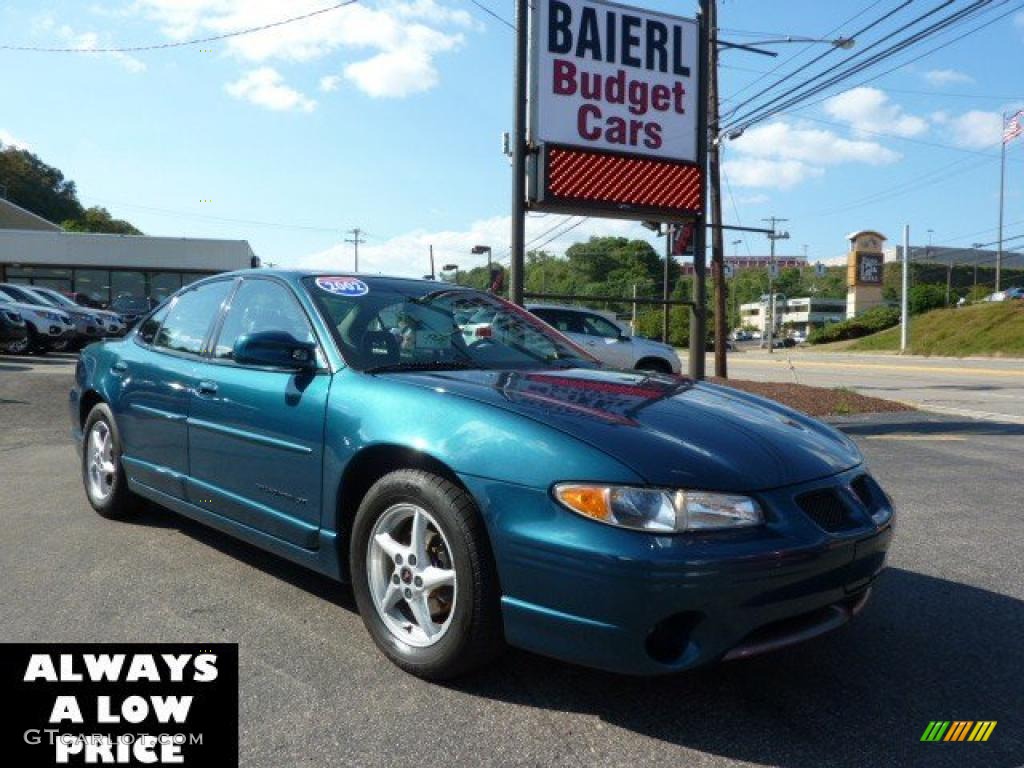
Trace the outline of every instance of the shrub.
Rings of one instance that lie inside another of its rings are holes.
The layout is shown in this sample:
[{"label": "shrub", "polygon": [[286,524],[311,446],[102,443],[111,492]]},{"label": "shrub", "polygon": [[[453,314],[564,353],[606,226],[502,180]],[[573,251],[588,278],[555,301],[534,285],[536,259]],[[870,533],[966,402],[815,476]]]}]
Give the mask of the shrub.
[{"label": "shrub", "polygon": [[857,338],[875,333],[898,324],[900,320],[900,313],[898,309],[891,307],[876,307],[854,318],[844,321],[827,325],[810,333],[807,340],[811,344],[819,344]]}]

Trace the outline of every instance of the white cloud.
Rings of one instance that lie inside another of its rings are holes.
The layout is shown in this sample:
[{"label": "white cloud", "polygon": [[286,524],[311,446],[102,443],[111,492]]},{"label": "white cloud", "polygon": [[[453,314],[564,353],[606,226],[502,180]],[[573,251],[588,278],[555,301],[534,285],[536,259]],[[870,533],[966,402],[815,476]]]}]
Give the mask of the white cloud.
[{"label": "white cloud", "polygon": [[930,85],[938,87],[953,84],[971,84],[975,82],[973,77],[957,70],[948,69],[940,69],[930,70],[922,74],[924,78]]},{"label": "white cloud", "polygon": [[1002,118],[1000,113],[972,110],[958,116],[948,118],[946,124],[954,142],[959,146],[972,149],[982,149],[991,148],[1000,142],[1002,131]]},{"label": "white cloud", "polygon": [[337,90],[342,78],[338,75],[327,75],[320,78],[319,83],[319,89],[323,92],[331,92]]},{"label": "white cloud", "polygon": [[236,82],[225,85],[225,90],[232,96],[272,110],[283,111],[298,109],[310,113],[316,106],[316,102],[284,84],[282,75],[270,67],[262,67],[250,71]]},{"label": "white cloud", "polygon": [[28,143],[21,140],[6,130],[0,129],[0,143],[7,147],[31,151],[31,147]]},{"label": "white cloud", "polygon": [[732,184],[738,187],[756,187],[782,189],[788,189],[808,179],[823,175],[824,169],[796,160],[773,160],[749,158],[723,162],[723,170]]},{"label": "white cloud", "polygon": [[893,134],[904,137],[912,137],[925,132],[929,125],[922,118],[905,113],[902,107],[891,102],[885,92],[878,89],[867,87],[858,87],[830,98],[824,104],[824,111],[835,119],[845,122],[852,128],[855,134],[868,135],[874,132]]},{"label": "white cloud", "polygon": [[[370,96],[399,98],[435,87],[440,79],[433,60],[438,54],[455,50],[465,42],[462,30],[478,28],[466,9],[452,9],[433,0],[382,0],[376,7],[358,3],[263,32],[227,39],[224,43],[229,53],[242,61],[263,63],[273,61],[306,62],[320,59],[341,50],[359,53],[360,57],[345,68],[345,77]],[[138,8],[162,25],[165,34],[177,40],[204,34],[220,34],[279,21],[285,16],[297,16],[324,8],[323,0],[292,0],[286,4],[270,0],[138,0]]]},{"label": "white cloud", "polygon": [[[494,260],[507,264],[510,228],[510,216],[496,216],[472,222],[467,229],[438,231],[414,230],[383,241],[370,240],[359,248],[360,270],[364,272],[420,277],[429,272],[429,248],[433,245],[437,270],[445,263],[457,263],[461,268],[466,269],[486,264],[486,255],[471,255],[469,249],[478,244],[492,245]],[[561,224],[571,217],[549,215],[542,217],[528,217],[526,224],[527,249],[542,246],[545,251],[562,254],[573,243],[587,240],[590,236],[622,236],[649,240],[658,248],[652,234],[633,221],[592,219],[545,244],[555,232],[544,234],[558,224],[561,232]],[[353,265],[352,245],[339,244],[322,251],[291,260],[287,266],[315,269],[351,270]]]},{"label": "white cloud", "polygon": [[730,181],[737,186],[787,189],[809,179],[822,176],[826,166],[848,163],[859,163],[877,166],[894,162],[900,158],[899,154],[874,141],[846,139],[831,131],[788,123],[780,120],[752,127],[729,145],[738,154],[738,158],[727,160],[722,166]]}]

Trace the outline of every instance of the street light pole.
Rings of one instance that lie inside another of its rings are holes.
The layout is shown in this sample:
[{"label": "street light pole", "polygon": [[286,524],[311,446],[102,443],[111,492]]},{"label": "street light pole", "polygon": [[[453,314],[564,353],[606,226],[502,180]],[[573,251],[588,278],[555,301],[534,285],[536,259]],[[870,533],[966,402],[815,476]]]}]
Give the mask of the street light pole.
[{"label": "street light pole", "polygon": [[773,216],[762,220],[770,223],[771,233],[767,235],[770,241],[769,281],[768,306],[768,333],[767,346],[769,354],[773,354],[774,328],[776,320],[775,311],[774,281],[775,259],[775,240],[790,238],[788,232],[776,232],[776,224],[789,220]]}]

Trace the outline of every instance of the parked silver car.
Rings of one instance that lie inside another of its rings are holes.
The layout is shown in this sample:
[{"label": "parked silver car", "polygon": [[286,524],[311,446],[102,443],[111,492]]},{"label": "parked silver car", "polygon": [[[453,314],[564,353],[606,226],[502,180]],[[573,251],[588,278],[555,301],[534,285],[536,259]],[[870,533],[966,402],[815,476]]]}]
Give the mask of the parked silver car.
[{"label": "parked silver car", "polygon": [[75,335],[75,327],[68,315],[59,310],[34,303],[23,302],[4,285],[0,285],[0,301],[6,302],[9,308],[21,315],[27,326],[28,336],[23,348],[8,349],[9,352],[33,352],[40,354],[65,348]]},{"label": "parked silver car", "polygon": [[545,304],[532,304],[525,307],[532,313],[560,331],[595,357],[611,367],[620,368],[649,370],[667,373],[679,373],[681,369],[679,357],[671,346],[663,343],[632,335],[630,329],[617,321],[612,313],[598,311],[582,307]]},{"label": "parked silver car", "polygon": [[[98,338],[111,338],[123,336],[128,330],[127,325],[121,316],[111,311],[81,306],[57,290],[41,286],[31,286],[30,290],[53,306],[68,313],[76,323],[80,342],[87,343]],[[91,326],[96,325],[95,331]]]}]

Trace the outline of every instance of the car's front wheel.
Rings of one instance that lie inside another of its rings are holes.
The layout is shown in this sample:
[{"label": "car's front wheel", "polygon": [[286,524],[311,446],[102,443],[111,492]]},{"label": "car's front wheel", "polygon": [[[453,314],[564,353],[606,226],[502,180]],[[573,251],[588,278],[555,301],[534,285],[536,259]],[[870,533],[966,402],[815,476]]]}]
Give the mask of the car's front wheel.
[{"label": "car's front wheel", "polygon": [[138,498],[128,489],[125,473],[121,462],[122,444],[113,414],[106,404],[100,403],[92,408],[86,420],[83,432],[82,459],[82,474],[87,497],[94,510],[102,516],[111,519],[119,519],[129,516],[137,508]]},{"label": "car's front wheel", "polygon": [[486,532],[471,496],[444,478],[420,470],[400,470],[382,477],[366,494],[357,512],[350,545],[351,575],[355,597],[363,620],[377,646],[399,667],[425,679],[449,679],[477,669],[495,656],[503,645],[497,576]]}]

